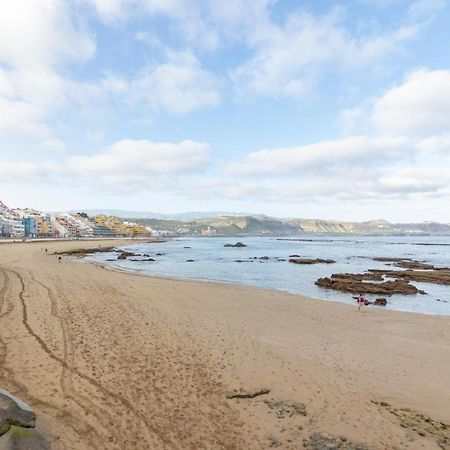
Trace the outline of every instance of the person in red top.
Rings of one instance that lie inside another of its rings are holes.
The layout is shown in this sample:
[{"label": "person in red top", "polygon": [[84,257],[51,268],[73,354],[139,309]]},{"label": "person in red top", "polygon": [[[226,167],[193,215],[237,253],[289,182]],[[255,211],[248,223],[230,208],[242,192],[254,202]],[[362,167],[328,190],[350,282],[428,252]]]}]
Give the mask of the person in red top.
[{"label": "person in red top", "polygon": [[365,305],[365,300],[366,302],[364,295],[362,294],[360,294],[358,298],[358,310],[360,311],[363,306]]}]

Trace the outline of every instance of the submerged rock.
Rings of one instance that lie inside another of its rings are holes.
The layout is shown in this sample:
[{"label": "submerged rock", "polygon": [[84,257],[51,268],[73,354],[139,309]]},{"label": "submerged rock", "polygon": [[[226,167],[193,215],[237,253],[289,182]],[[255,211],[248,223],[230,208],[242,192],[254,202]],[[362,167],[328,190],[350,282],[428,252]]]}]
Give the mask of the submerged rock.
[{"label": "submerged rock", "polygon": [[126,251],[122,251],[117,258],[119,260],[124,260],[128,258],[129,257],[140,256],[140,254],[138,254],[131,252]]},{"label": "submerged rock", "polygon": [[413,270],[409,269],[405,270],[369,270],[369,272],[379,274],[390,278],[394,278],[398,280],[413,281],[420,282],[424,282],[445,285],[450,285],[450,268],[436,268],[433,270]]},{"label": "submerged rock", "polygon": [[394,266],[406,269],[423,270],[431,270],[435,269],[435,266],[419,261],[408,258],[395,258],[381,257],[377,257],[372,259],[375,261],[382,262],[393,263]]},{"label": "submerged rock", "polygon": [[382,306],[386,306],[387,304],[387,299],[385,298],[378,298],[372,303],[375,305]]},{"label": "submerged rock", "polygon": [[234,244],[228,244],[230,243],[224,244],[224,247],[247,247],[247,245],[245,245],[245,244],[241,242],[238,242]]},{"label": "submerged rock", "polygon": [[324,259],[318,258],[314,259],[302,258],[290,258],[289,261],[290,263],[297,264],[309,265],[316,264],[331,264],[336,262],[336,261],[329,259]]}]

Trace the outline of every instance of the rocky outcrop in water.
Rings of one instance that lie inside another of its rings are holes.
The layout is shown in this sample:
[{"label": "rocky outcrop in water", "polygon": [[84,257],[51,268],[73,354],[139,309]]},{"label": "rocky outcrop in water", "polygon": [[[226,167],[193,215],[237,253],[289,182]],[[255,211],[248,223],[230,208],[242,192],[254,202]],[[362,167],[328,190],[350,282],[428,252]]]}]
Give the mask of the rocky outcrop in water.
[{"label": "rocky outcrop in water", "polygon": [[122,251],[117,258],[119,260],[124,260],[128,258],[129,257],[140,256],[140,254],[135,253],[126,251]]},{"label": "rocky outcrop in water", "polygon": [[372,259],[375,261],[389,263],[397,267],[406,269],[421,270],[432,270],[437,269],[433,265],[425,263],[421,261],[413,260],[409,258],[397,258],[381,257],[377,257]]},{"label": "rocky outcrop in water", "polygon": [[49,450],[50,446],[40,433],[35,428],[36,416],[32,409],[25,403],[5,390],[0,389],[0,450]]},{"label": "rocky outcrop in water", "polygon": [[400,280],[384,281],[376,283],[372,282],[362,281],[355,280],[355,276],[351,274],[333,274],[332,277],[319,278],[315,283],[317,285],[324,288],[332,289],[347,292],[356,293],[389,295],[396,294],[403,294],[407,295],[414,294],[425,294],[425,292],[416,288],[415,286],[410,284],[407,280]]},{"label": "rocky outcrop in water", "polygon": [[248,246],[241,242],[237,242],[234,244],[228,244],[230,243],[224,244],[224,247],[233,247],[238,248],[242,247],[246,247]]},{"label": "rocky outcrop in water", "polygon": [[369,272],[377,275],[392,278],[399,280],[431,283],[445,285],[450,285],[450,268],[435,268],[432,270],[413,270],[409,269],[405,270],[390,270],[370,269]]},{"label": "rocky outcrop in water", "polygon": [[336,261],[329,259],[324,259],[318,258],[314,259],[302,258],[291,258],[290,257],[289,262],[295,264],[307,265],[318,264],[332,264],[336,262]]}]

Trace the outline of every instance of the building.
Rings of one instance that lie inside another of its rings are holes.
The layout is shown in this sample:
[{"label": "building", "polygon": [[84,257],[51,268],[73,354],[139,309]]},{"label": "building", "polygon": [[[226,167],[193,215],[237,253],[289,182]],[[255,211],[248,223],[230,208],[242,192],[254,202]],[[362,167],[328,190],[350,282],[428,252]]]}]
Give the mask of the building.
[{"label": "building", "polygon": [[27,217],[23,218],[24,231],[24,235],[27,237],[36,237],[38,234],[38,230],[37,221],[35,217]]}]

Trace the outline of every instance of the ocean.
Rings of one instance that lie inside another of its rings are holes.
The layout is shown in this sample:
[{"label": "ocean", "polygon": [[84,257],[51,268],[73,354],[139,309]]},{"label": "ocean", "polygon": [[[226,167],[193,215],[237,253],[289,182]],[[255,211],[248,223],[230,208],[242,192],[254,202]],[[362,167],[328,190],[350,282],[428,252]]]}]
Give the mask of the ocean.
[{"label": "ocean", "polygon": [[[136,243],[124,245],[121,249],[148,255],[156,261],[107,260],[116,258],[117,253],[96,253],[86,258],[91,261],[138,273],[164,277],[227,282],[280,290],[321,300],[355,304],[352,293],[344,293],[319,287],[313,283],[319,278],[329,276],[334,273],[361,273],[371,269],[395,269],[385,263],[374,261],[373,257],[407,258],[423,261],[439,267],[450,267],[450,237],[353,237],[303,236],[283,238],[271,237],[210,237],[201,237],[180,238],[160,243]],[[428,294],[394,295],[388,298],[387,309],[429,314],[450,315],[450,286],[412,282],[416,286]],[[336,264],[297,265],[288,262],[289,255],[298,255],[303,258],[335,259]],[[223,247],[238,241],[243,242],[248,247],[238,248]],[[371,300],[382,295],[366,295],[367,299]],[[267,257],[268,259],[249,259]],[[235,262],[243,259],[247,262]]]}]

